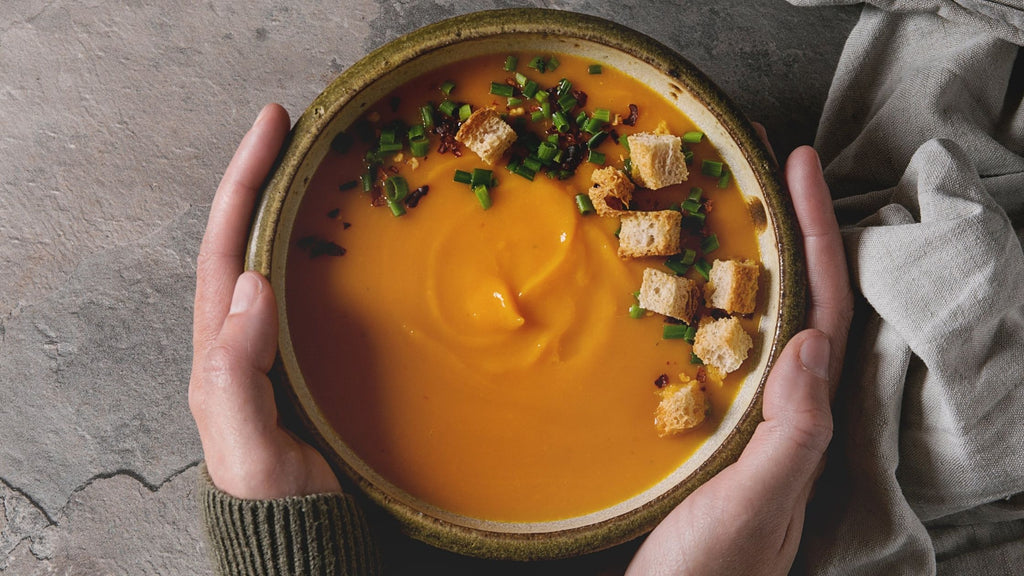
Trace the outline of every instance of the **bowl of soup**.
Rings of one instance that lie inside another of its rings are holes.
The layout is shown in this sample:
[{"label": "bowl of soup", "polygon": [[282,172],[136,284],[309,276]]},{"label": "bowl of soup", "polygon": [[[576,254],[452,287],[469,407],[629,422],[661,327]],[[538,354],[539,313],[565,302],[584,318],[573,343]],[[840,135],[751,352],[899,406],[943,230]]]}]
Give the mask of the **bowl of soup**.
[{"label": "bowl of soup", "polygon": [[299,118],[254,218],[246,265],[271,279],[281,320],[277,383],[313,441],[344,480],[394,517],[407,534],[435,546],[471,556],[524,560],[570,557],[610,547],[645,534],[690,493],[738,457],[761,417],[761,392],[768,370],[804,318],[803,256],[791,206],[768,152],[744,116],[712,82],[680,55],[636,31],[599,18],[551,10],[515,9],[470,14],[427,26],[373,52],[337,77]]}]

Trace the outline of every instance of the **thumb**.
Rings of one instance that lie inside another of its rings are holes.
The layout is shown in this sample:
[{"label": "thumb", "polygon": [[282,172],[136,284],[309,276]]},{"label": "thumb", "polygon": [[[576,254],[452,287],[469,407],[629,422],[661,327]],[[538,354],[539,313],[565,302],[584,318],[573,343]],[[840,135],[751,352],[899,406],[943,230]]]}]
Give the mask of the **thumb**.
[{"label": "thumb", "polygon": [[247,368],[264,374],[268,372],[274,360],[277,343],[278,323],[275,300],[269,282],[259,273],[249,271],[240,275],[236,283],[229,311],[215,345],[229,347],[238,357],[238,361]]},{"label": "thumb", "polygon": [[760,423],[740,458],[728,471],[757,479],[755,499],[763,498],[787,509],[797,503],[797,499],[806,495],[808,485],[814,477],[832,436],[833,423],[829,401],[829,366],[831,347],[828,337],[818,329],[807,329],[793,337],[784,349],[766,381],[763,400],[764,421]]}]

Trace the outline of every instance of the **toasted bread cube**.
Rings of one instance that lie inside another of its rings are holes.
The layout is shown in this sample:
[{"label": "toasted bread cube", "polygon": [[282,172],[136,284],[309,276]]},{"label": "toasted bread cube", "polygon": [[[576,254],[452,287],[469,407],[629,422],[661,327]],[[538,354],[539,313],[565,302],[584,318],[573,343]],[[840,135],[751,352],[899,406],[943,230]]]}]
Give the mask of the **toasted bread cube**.
[{"label": "toasted bread cube", "polygon": [[[588,194],[595,208],[597,214],[601,216],[612,216],[620,214],[627,208],[632,198],[632,194],[635,187],[629,177],[616,168],[610,166],[595,170],[592,174],[592,186],[589,190]],[[615,198],[617,206],[611,206],[607,203],[609,198]]]},{"label": "toasted bread cube", "polygon": [[465,145],[489,165],[493,165],[515,141],[517,137],[514,131],[500,116],[493,108],[482,108],[473,112],[463,123],[455,136],[455,140]]},{"label": "toasted bread cube", "polygon": [[705,303],[710,307],[720,309],[732,314],[749,314],[755,311],[760,270],[758,265],[750,260],[719,260],[715,259],[709,273],[709,279],[704,288]]},{"label": "toasted bread cube", "polygon": [[655,426],[660,437],[677,434],[696,427],[705,420],[710,411],[710,403],[706,393],[698,382],[680,373],[681,382],[671,384],[659,390],[658,394],[661,399],[655,411]]},{"label": "toasted bread cube", "polygon": [[680,137],[669,134],[638,133],[627,136],[632,168],[632,177],[638,185],[651,189],[658,189],[685,181],[688,175]]},{"label": "toasted bread cube", "polygon": [[733,316],[716,320],[705,319],[701,322],[696,333],[693,348],[693,353],[706,364],[714,367],[725,373],[729,373],[738,369],[747,356],[749,351],[753,344],[751,337],[745,332],[738,319]]},{"label": "toasted bread cube", "polygon": [[669,256],[680,252],[680,238],[682,217],[681,213],[674,210],[639,212],[630,211],[622,213],[619,239],[618,256],[626,258],[636,258],[650,256]]},{"label": "toasted bread cube", "polygon": [[697,308],[699,292],[696,283],[687,278],[670,274],[648,267],[644,272],[638,302],[641,308],[690,323]]}]

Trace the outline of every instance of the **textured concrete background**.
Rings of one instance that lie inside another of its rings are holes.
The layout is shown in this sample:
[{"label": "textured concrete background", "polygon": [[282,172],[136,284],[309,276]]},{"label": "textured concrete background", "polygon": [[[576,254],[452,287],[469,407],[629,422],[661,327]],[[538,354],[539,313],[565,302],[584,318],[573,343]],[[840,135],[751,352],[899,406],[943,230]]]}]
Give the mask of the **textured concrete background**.
[{"label": "textured concrete background", "polygon": [[[201,449],[186,402],[195,260],[213,191],[239,139],[265,102],[278,101],[296,117],[333,76],[376,47],[424,24],[475,9],[533,5],[592,13],[634,27],[673,47],[705,71],[753,117],[766,124],[781,158],[796,145],[810,142],[843,44],[859,9],[800,9],[781,2],[627,0],[612,7],[584,1],[531,2],[424,0],[310,2],[298,7],[282,0],[184,2],[180,0],[3,0],[0,29],[0,573],[14,574],[209,574],[192,493]],[[596,567],[621,563],[629,552],[613,552],[577,565]],[[441,558],[415,545],[411,558]],[[479,563],[463,562],[463,571],[491,571]]]}]

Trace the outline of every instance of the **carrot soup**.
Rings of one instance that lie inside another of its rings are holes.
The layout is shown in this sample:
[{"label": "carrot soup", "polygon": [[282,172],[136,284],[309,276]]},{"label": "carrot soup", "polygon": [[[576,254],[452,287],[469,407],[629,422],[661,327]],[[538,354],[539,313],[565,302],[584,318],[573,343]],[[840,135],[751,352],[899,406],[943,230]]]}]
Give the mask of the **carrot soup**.
[{"label": "carrot soup", "polygon": [[[570,518],[606,508],[642,492],[670,474],[700,446],[721,421],[751,363],[720,379],[709,378],[692,351],[692,331],[639,308],[637,297],[645,267],[682,275],[702,285],[714,259],[760,260],[751,215],[711,141],[663,97],[615,69],[566,54],[484,55],[431,71],[381,99],[336,140],[312,181],[296,218],[287,260],[285,305],[295,353],[305,379],[324,414],[354,453],[386,480],[417,498],[453,513],[491,521],[528,522]],[[608,166],[631,171],[626,136],[639,133],[684,135],[688,180],[655,191],[636,189],[629,210],[678,210],[684,215],[680,254],[626,260],[617,255],[619,218],[595,215],[587,194],[594,170]],[[681,375],[700,381],[711,405],[705,422],[686,433],[661,437],[653,427],[659,387]],[[516,133],[515,143],[492,166],[453,137],[469,114],[489,107]],[[756,339],[760,311],[739,317],[743,328]]]}]

